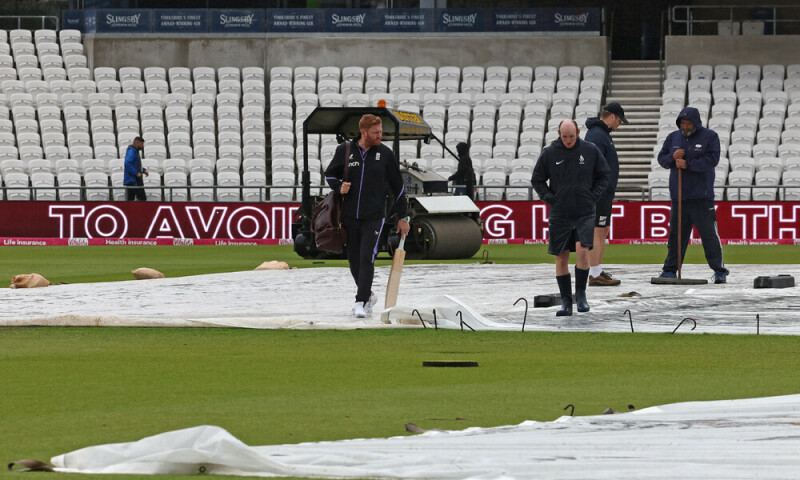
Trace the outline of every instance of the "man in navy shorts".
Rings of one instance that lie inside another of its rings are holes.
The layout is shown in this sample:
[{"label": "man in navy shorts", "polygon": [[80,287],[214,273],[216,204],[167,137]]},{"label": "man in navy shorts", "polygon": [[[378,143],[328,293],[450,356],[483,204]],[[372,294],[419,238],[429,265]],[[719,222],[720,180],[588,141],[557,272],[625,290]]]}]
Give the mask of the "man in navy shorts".
[{"label": "man in navy shorts", "polygon": [[625,117],[623,109],[619,103],[613,102],[605,106],[599,117],[593,117],[586,120],[587,132],[584,139],[595,144],[606,159],[610,172],[609,182],[606,190],[598,200],[594,234],[594,247],[590,253],[589,286],[616,286],[620,284],[620,280],[612,278],[611,274],[603,270],[602,262],[606,239],[609,235],[613,201],[619,175],[619,163],[616,149],[610,134],[617,129],[620,125],[629,123]]},{"label": "man in navy shorts", "polygon": [[563,120],[559,126],[559,138],[543,150],[534,168],[531,182],[539,197],[549,205],[549,242],[548,253],[556,256],[556,276],[563,307],[557,312],[557,316],[572,316],[572,290],[569,263],[570,252],[576,252],[575,279],[575,300],[579,312],[588,312],[590,308],[586,298],[586,289],[589,272],[589,252],[593,246],[597,199],[606,189],[609,173],[605,158],[595,145],[580,139],[578,125],[572,120]]}]

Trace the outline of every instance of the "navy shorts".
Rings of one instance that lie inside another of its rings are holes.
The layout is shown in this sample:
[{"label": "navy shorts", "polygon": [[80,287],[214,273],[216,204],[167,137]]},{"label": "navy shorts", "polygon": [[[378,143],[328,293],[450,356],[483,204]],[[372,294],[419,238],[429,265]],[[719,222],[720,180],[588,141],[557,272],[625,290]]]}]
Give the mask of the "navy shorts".
[{"label": "navy shorts", "polygon": [[595,227],[606,227],[610,226],[610,220],[612,212],[612,207],[614,196],[613,194],[604,194],[598,201],[596,205],[596,210]]},{"label": "navy shorts", "polygon": [[576,252],[576,242],[579,241],[584,247],[593,248],[594,226],[595,215],[588,215],[576,218],[550,217],[549,222],[549,239],[548,254],[559,256],[564,251]]}]

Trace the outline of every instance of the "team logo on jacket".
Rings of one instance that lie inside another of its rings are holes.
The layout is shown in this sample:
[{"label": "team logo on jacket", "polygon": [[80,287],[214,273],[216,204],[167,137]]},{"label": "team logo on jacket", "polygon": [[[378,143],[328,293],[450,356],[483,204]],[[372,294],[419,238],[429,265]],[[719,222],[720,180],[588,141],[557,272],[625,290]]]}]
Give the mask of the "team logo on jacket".
[{"label": "team logo on jacket", "polygon": [[378,161],[379,161],[381,157],[380,153],[376,153],[376,155],[375,160]]},{"label": "team logo on jacket", "polygon": [[580,165],[584,165],[585,161],[583,156],[581,154],[579,157],[579,163]]}]

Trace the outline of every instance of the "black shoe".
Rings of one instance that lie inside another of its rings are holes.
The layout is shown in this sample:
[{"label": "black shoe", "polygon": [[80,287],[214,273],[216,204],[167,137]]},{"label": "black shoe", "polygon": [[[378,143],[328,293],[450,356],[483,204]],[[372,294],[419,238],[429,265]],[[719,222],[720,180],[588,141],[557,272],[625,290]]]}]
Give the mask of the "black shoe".
[{"label": "black shoe", "polygon": [[577,310],[581,313],[590,311],[590,308],[586,298],[586,294],[585,290],[576,290],[576,298]]},{"label": "black shoe", "polygon": [[572,316],[572,298],[562,297],[562,306],[561,310],[557,311],[556,316]]}]

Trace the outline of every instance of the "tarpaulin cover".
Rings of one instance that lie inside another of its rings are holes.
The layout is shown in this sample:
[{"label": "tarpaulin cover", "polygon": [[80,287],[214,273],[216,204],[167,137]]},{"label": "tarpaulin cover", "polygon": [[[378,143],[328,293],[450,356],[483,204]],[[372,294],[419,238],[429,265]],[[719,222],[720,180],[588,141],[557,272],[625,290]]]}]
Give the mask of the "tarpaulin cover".
[{"label": "tarpaulin cover", "polygon": [[[697,320],[697,328],[691,333],[746,333],[800,335],[799,286],[781,289],[753,289],[755,276],[785,274],[800,278],[800,265],[727,265],[731,272],[727,284],[690,286],[652,285],[649,278],[660,274],[661,265],[605,265],[623,283],[617,287],[588,287],[587,296],[592,311],[567,317],[554,316],[559,307],[533,308],[534,296],[558,293],[553,265],[445,264],[439,265],[405,265],[396,306],[409,315],[416,308],[431,322],[434,307],[439,315],[449,311],[440,328],[461,328],[455,314],[461,309],[465,321],[475,329],[520,331],[525,317],[525,297],[529,304],[525,331],[551,331],[630,332],[629,319],[623,312],[630,310],[636,332],[671,332],[686,316]],[[277,271],[248,271],[151,280],[61,285],[35,289],[0,289],[0,326],[132,326],[280,328],[304,329],[415,328],[396,322],[392,313],[389,326],[380,320],[389,267],[377,267],[373,289],[379,299],[373,315],[364,319],[353,318],[352,309],[356,289],[348,268],[312,268]],[[712,271],[705,265],[690,264],[683,267],[684,278],[710,278]],[[677,333],[691,332],[686,324]]]},{"label": "tarpaulin cover", "polygon": [[431,431],[415,436],[249,447],[221,427],[201,426],[159,434],[134,442],[89,447],[52,458],[59,471],[88,473],[179,474],[201,473],[258,476],[283,476],[344,478],[467,479],[586,479],[656,479],[671,478],[694,479],[796,479],[800,470],[800,395],[765,398],[670,404],[622,414],[560,418],[552,422],[528,421],[518,425],[489,428],[471,428],[461,431]]}]

